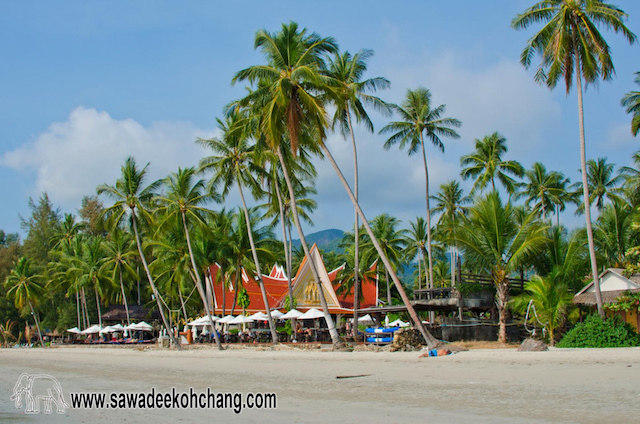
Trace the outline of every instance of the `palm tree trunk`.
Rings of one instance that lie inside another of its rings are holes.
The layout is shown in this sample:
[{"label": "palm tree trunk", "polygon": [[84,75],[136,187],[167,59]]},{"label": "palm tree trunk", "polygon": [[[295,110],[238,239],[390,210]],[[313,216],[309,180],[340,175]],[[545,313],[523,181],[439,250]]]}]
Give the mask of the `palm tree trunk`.
[{"label": "palm tree trunk", "polygon": [[85,296],[84,286],[81,290],[82,294],[81,298],[81,302],[83,313],[83,318],[85,322],[85,329],[89,327],[91,325],[90,322],[86,300],[86,294]]},{"label": "palm tree trunk", "polygon": [[137,246],[141,260],[153,293],[166,331],[172,341],[177,348],[177,349],[181,349],[181,347],[167,320],[166,315],[161,303],[160,296],[150,272],[142,247],[137,227],[137,220],[133,214],[132,219],[133,228]]},{"label": "palm tree trunk", "polygon": [[222,287],[222,317],[226,316],[226,288],[225,275],[221,272],[217,275],[220,279],[220,283]]},{"label": "palm tree trunk", "polygon": [[274,345],[278,343],[278,338],[274,321],[271,312],[267,296],[262,277],[261,270],[253,237],[250,219],[248,210],[239,179],[237,183],[243,207],[247,228],[249,241],[250,243],[253,259],[256,269],[256,275],[261,292],[265,308],[272,337],[272,342]]},{"label": "palm tree trunk", "polygon": [[425,171],[426,191],[426,215],[427,237],[427,248],[429,267],[428,273],[429,277],[428,282],[428,288],[433,288],[433,271],[432,248],[431,224],[430,211],[429,186],[429,182],[428,167],[426,157],[426,150],[425,150],[423,133],[421,131],[421,143],[423,158],[423,162]]},{"label": "palm tree trunk", "polygon": [[77,318],[78,328],[81,328],[80,308],[80,304],[79,295],[78,291],[76,291],[76,298],[77,314]]},{"label": "palm tree trunk", "polygon": [[596,256],[591,219],[589,193],[586,164],[586,149],[585,140],[584,119],[583,104],[582,85],[580,69],[581,69],[578,55],[575,55],[577,82],[580,141],[580,151],[581,171],[583,190],[583,198],[585,213],[586,226],[593,281],[595,291],[597,308],[600,316],[604,318],[604,314]]},{"label": "palm tree trunk", "polygon": [[300,223],[294,189],[290,178],[287,166],[282,153],[281,146],[277,145],[277,153],[289,192],[291,205],[291,209],[295,223],[305,255],[309,258],[309,262],[318,290],[319,298],[323,309],[324,315],[329,331],[334,349],[343,347],[333,320],[329,312],[318,270],[313,257],[312,257],[308,246]]},{"label": "palm tree trunk", "polygon": [[356,209],[369,236],[386,268],[390,273],[394,283],[413,321],[415,326],[422,334],[429,348],[435,348],[439,343],[423,325],[405,292],[404,288],[392,268],[389,260],[385,254],[373,232],[359,204],[356,200],[345,178],[331,153],[324,143],[320,145],[325,155],[330,161],[334,169]]},{"label": "palm tree trunk", "polygon": [[178,283],[179,300],[180,298],[181,306],[182,310],[185,321],[185,325],[186,324],[188,319],[185,302],[184,303],[184,298],[182,292],[180,283],[179,285]]},{"label": "palm tree trunk", "polygon": [[30,300],[28,300],[32,316],[34,317],[34,319],[38,333],[39,340],[42,347],[44,348],[45,346],[43,341],[38,318],[33,308],[32,304]]},{"label": "palm tree trunk", "polygon": [[127,319],[127,325],[131,325],[130,320],[130,315],[128,307],[128,305],[124,288],[122,272],[122,271],[119,265],[118,267],[119,271],[119,276],[121,291],[122,291],[123,301],[125,308]]},{"label": "palm tree trunk", "polygon": [[241,261],[239,257],[236,266],[236,268],[234,286],[234,296],[231,310],[230,315],[233,315],[235,311],[235,308],[237,304],[238,291],[239,287],[239,283],[241,276]]},{"label": "palm tree trunk", "polygon": [[96,299],[97,311],[98,315],[99,327],[102,328],[101,310],[100,303],[100,298],[97,287],[94,287],[95,295]]},{"label": "palm tree trunk", "polygon": [[422,279],[421,270],[421,251],[419,245],[418,247],[418,266],[419,270],[418,283],[418,288],[420,291],[421,287],[421,277]]},{"label": "palm tree trunk", "polygon": [[194,276],[196,285],[205,309],[205,312],[209,318],[209,322],[212,328],[214,339],[219,350],[223,350],[220,339],[216,330],[209,305],[207,300],[205,291],[196,265],[190,240],[190,236],[186,220],[185,211],[181,212],[186,239]]},{"label": "palm tree trunk", "polygon": [[[356,212],[354,207],[355,220],[354,235],[354,288],[353,321],[354,337],[357,343],[357,327],[359,303],[359,219],[357,211]],[[353,131],[352,122],[349,109],[347,106],[346,110],[350,135],[352,140],[354,171],[354,196],[357,202],[358,200],[358,182],[359,174],[358,169],[357,150],[354,132]]]},{"label": "palm tree trunk", "polygon": [[[280,218],[282,226],[283,239],[285,259],[285,267],[287,271],[288,286],[289,300],[289,310],[294,308],[292,284],[292,279],[290,271],[291,265],[291,258],[289,254],[288,248],[286,226],[284,208],[282,197],[279,186],[279,182],[276,174],[274,177],[274,182],[279,209]],[[294,329],[295,332],[295,326]]]}]

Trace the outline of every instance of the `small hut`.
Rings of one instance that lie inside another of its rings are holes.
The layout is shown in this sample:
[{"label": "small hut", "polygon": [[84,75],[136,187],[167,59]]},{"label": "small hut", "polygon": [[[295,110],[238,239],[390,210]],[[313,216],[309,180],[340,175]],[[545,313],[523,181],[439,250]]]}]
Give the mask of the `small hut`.
[{"label": "small hut", "polygon": [[[623,294],[640,292],[640,274],[634,274],[627,277],[624,274],[624,269],[616,268],[609,268],[602,272],[599,277],[601,294],[603,304],[614,304]],[[573,302],[578,305],[596,307],[595,287],[592,281],[574,296]],[[619,310],[614,312],[622,317],[622,320],[632,325],[637,331],[640,327],[640,316],[637,311],[629,311]],[[610,310],[608,313],[613,314]]]}]

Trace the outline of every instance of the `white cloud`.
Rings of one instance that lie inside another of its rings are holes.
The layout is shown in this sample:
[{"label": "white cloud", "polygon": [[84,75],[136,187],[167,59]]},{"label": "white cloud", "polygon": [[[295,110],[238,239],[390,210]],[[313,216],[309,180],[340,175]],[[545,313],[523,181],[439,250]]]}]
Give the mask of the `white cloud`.
[{"label": "white cloud", "polygon": [[605,138],[599,147],[604,151],[611,149],[627,152],[631,149],[637,146],[638,143],[636,137],[635,139],[631,132],[631,126],[630,122],[617,123],[610,126],[605,136]]},{"label": "white cloud", "polygon": [[186,122],[156,122],[147,128],[131,119],[116,120],[106,112],[79,107],[72,111],[66,121],[53,123],[33,141],[0,156],[0,164],[20,171],[35,172],[35,184],[32,188],[32,195],[37,196],[46,190],[54,203],[60,205],[66,210],[72,210],[79,207],[81,198],[85,195],[95,194],[96,187],[103,183],[113,184],[120,174],[120,168],[127,156],[134,156],[141,166],[150,161],[149,182],[175,172],[179,166],[195,166],[204,153],[203,149],[194,143],[197,137],[211,137],[214,132],[199,129]]}]

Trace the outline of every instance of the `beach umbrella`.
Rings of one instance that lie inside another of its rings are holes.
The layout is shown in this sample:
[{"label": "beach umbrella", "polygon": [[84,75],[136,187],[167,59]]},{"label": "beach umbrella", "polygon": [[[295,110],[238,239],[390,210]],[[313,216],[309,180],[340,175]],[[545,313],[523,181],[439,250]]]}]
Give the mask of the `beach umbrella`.
[{"label": "beach umbrella", "polygon": [[108,326],[99,331],[100,334],[110,333],[116,331],[110,326]]},{"label": "beach umbrella", "polygon": [[122,332],[124,331],[124,327],[119,323],[118,324],[111,326],[112,331],[115,332]]},{"label": "beach umbrella", "polygon": [[314,308],[312,308],[297,318],[298,319],[303,319],[301,320],[308,319],[315,319],[324,317],[324,313]]},{"label": "beach umbrella", "polygon": [[145,331],[152,331],[153,329],[153,327],[149,324],[143,321],[135,325],[136,329],[136,330]]},{"label": "beach umbrella", "polygon": [[296,309],[291,309],[291,310],[281,316],[279,319],[294,319],[298,318],[304,314],[302,313]]},{"label": "beach umbrella", "polygon": [[273,310],[272,309],[271,314],[274,319],[282,319],[282,316],[285,315],[285,314],[278,310]]},{"label": "beach umbrella", "polygon": [[239,315],[229,322],[229,324],[243,324],[247,323],[254,322],[254,319],[251,318],[243,315]]},{"label": "beach umbrella", "polygon": [[73,334],[80,334],[81,332],[81,330],[79,328],[75,327],[71,328],[66,330],[66,331]]},{"label": "beach umbrella", "polygon": [[80,334],[94,334],[99,333],[102,329],[103,328],[96,324],[82,331],[81,332]]},{"label": "beach umbrella", "polygon": [[[187,324],[193,326],[197,326],[210,325],[210,321],[209,317],[205,315],[205,316],[196,319]],[[212,314],[211,318],[214,322],[220,320],[220,318]]]},{"label": "beach umbrella", "polygon": [[229,322],[236,318],[232,315],[228,315],[220,319],[216,322],[224,324],[229,324]]},{"label": "beach umbrella", "polygon": [[129,325],[128,325],[123,328],[126,330],[135,330],[133,331],[137,330],[135,326],[138,325],[134,323]]},{"label": "beach umbrella", "polygon": [[258,312],[254,314],[249,316],[248,318],[250,318],[256,321],[263,321],[268,320],[268,315],[262,312]]},{"label": "beach umbrella", "polygon": [[371,314],[367,314],[363,316],[358,318],[358,323],[366,324],[367,323],[371,323],[371,325],[374,321],[374,319],[369,315]]}]

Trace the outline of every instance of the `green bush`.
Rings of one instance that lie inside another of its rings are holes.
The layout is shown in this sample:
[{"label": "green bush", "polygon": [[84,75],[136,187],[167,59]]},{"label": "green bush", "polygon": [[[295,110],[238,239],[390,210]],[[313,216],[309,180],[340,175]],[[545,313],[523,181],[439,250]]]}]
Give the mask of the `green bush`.
[{"label": "green bush", "polygon": [[599,315],[589,315],[584,322],[578,324],[564,336],[557,346],[563,348],[597,348],[620,347],[627,347],[640,346],[640,337],[630,325],[626,323],[622,323],[619,318],[615,319],[608,318],[603,320]]}]

